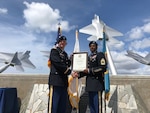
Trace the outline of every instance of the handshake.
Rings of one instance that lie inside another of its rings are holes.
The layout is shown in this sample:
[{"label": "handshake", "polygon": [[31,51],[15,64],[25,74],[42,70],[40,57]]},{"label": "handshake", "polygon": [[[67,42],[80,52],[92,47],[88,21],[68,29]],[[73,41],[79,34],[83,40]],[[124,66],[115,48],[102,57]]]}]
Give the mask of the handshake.
[{"label": "handshake", "polygon": [[[73,78],[79,77],[79,72],[75,71],[74,70],[71,74]],[[81,72],[87,74],[89,73],[89,69],[86,69]]]},{"label": "handshake", "polygon": [[71,74],[72,77],[74,78],[79,77],[79,73],[75,71],[74,70]]}]

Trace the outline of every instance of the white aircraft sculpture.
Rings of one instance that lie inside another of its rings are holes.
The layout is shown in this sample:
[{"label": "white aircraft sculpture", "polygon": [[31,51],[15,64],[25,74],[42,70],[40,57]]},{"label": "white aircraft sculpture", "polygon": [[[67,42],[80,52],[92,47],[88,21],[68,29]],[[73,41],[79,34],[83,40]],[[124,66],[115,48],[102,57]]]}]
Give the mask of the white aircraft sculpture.
[{"label": "white aircraft sculpture", "polygon": [[9,66],[20,65],[20,61],[17,56],[19,54],[16,52],[13,57],[9,59],[4,61],[5,60],[1,59],[0,60],[6,64],[6,65],[0,67],[0,73],[1,73],[6,70]]},{"label": "white aircraft sculpture", "polygon": [[50,51],[39,51],[41,52],[45,55],[44,56],[49,58],[50,54]]},{"label": "white aircraft sculpture", "polygon": [[[120,42],[112,37],[121,36],[123,36],[123,34],[116,30],[106,25],[103,21],[99,19],[99,16],[95,15],[94,19],[92,20],[92,24],[91,24],[80,29],[79,32],[91,35],[89,38],[86,39],[90,41],[95,41],[103,39],[103,31],[105,31],[106,39],[106,40],[110,40],[112,43],[116,43]],[[108,48],[107,43],[106,45],[107,55],[110,67],[112,74],[113,75],[117,75],[117,73],[113,62]]]},{"label": "white aircraft sculpture", "polygon": [[22,52],[10,53],[0,52],[0,62],[3,63],[7,64],[1,67],[0,68],[0,73],[1,73],[6,70],[9,66],[13,66],[17,68],[16,69],[20,71],[24,71],[23,67],[21,66],[24,66],[30,68],[34,68],[32,69],[36,68],[34,64],[31,64],[33,63],[29,60],[30,54],[29,56],[30,51],[25,51],[24,53]]},{"label": "white aircraft sculpture", "polygon": [[144,57],[138,54],[133,52],[134,51],[128,50],[127,51],[128,55],[127,53],[126,56],[130,57],[143,64],[150,65],[150,53],[148,54]]}]

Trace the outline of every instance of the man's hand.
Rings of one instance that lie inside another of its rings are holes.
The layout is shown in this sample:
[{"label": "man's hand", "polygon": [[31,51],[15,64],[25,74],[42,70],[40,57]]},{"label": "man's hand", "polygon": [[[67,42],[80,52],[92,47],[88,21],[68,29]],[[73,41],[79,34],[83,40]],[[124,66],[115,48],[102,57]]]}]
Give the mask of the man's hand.
[{"label": "man's hand", "polygon": [[72,75],[73,79],[74,78],[79,76],[78,72],[74,72],[74,70],[71,75]]},{"label": "man's hand", "polygon": [[85,69],[84,71],[83,69],[83,73],[89,74],[87,73],[89,73],[89,69]]}]

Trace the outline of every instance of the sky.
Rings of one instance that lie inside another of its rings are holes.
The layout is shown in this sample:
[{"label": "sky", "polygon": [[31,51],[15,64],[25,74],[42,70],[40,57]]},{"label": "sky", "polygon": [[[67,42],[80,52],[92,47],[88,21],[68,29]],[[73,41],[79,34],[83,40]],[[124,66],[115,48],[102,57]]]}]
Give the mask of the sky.
[{"label": "sky", "polygon": [[[123,36],[115,37],[120,42],[117,44],[111,44],[111,40],[109,43],[109,47],[112,58],[118,75],[150,75],[150,66],[142,64],[129,57],[125,55],[127,50],[131,50],[139,54],[144,57],[150,52],[150,6],[149,8],[150,1],[148,0],[140,1],[142,0],[112,0],[114,1],[106,0],[48,0],[0,0],[0,52],[9,52],[7,53],[23,52],[27,50],[31,51],[29,58],[36,67],[36,69],[33,69],[24,67],[25,71],[23,72],[18,71],[14,67],[10,67],[2,73],[16,73],[23,74],[21,73],[32,74],[49,74],[50,70],[47,66],[48,57],[45,57],[41,51],[49,51],[53,47],[56,40],[57,34],[58,23],[61,22],[62,35],[67,36],[67,45],[65,49],[69,55],[73,53],[75,41],[75,30],[80,29],[90,24],[95,14],[99,16],[102,21],[107,25],[117,30],[123,34]],[[80,51],[89,51],[88,45],[90,43],[87,39],[90,35],[79,33]],[[0,67],[6,64],[0,63]],[[101,47],[101,44],[98,45]]]}]

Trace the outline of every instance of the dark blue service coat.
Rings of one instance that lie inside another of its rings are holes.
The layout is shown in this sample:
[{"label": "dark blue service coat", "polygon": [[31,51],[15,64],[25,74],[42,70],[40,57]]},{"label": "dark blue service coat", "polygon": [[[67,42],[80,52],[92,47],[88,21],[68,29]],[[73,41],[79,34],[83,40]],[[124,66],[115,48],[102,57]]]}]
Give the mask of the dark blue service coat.
[{"label": "dark blue service coat", "polygon": [[81,74],[81,77],[86,76],[86,91],[100,91],[104,90],[104,72],[105,72],[107,67],[107,63],[104,53],[100,52],[96,52],[94,53],[90,55],[89,55],[88,59],[88,63],[89,73],[87,74],[83,73],[79,73]]},{"label": "dark blue service coat", "polygon": [[66,52],[61,50],[58,46],[57,48],[55,48],[51,49],[50,56],[49,60],[51,61],[50,73],[49,78],[49,85],[58,86],[63,86],[68,87],[68,76],[71,72],[71,70],[69,68],[71,63],[69,62],[71,62],[68,58],[68,56]]}]

